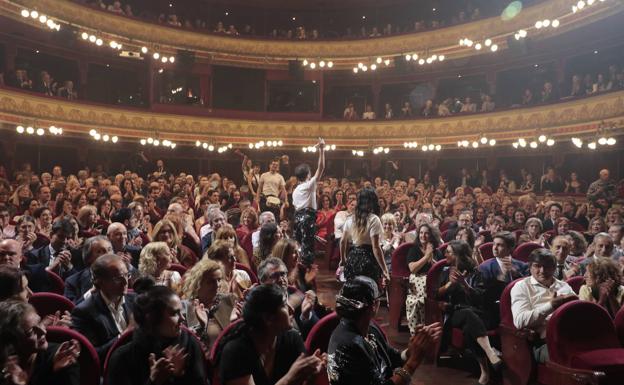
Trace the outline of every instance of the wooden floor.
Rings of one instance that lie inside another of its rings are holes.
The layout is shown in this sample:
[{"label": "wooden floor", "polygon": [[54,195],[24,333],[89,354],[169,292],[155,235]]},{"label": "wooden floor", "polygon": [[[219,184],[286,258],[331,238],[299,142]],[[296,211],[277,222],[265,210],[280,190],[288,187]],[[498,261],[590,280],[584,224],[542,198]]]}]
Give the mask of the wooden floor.
[{"label": "wooden floor", "polygon": [[[477,374],[469,368],[462,369],[458,367],[463,364],[469,366],[477,364],[467,360],[460,362],[457,360],[444,360],[439,366],[428,364],[424,364],[420,366],[414,375],[412,385],[473,385],[477,383]],[[318,260],[320,268],[317,279],[318,293],[317,292],[319,302],[328,307],[335,308],[335,297],[340,288],[340,284],[336,281],[334,272],[329,272],[326,261]],[[405,349],[409,336],[409,331],[398,332],[388,328],[388,308],[381,306],[377,316],[377,321],[384,329],[392,345],[400,349]]]}]

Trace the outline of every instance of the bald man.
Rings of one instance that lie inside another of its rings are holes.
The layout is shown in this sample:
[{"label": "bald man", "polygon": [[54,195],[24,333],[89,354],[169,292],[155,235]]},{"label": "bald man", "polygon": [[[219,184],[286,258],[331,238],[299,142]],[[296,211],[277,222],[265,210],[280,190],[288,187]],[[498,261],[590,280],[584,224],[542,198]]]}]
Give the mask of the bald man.
[{"label": "bald man", "polygon": [[49,283],[47,274],[44,266],[38,264],[34,265],[29,265],[23,264],[23,257],[21,243],[12,239],[6,239],[1,241],[0,242],[0,265],[6,265],[18,268],[25,272],[29,282],[28,287],[34,292],[40,292],[49,291]]},{"label": "bald man", "polygon": [[595,202],[600,199],[604,199],[610,204],[614,202],[617,197],[617,187],[615,183],[610,179],[610,174],[608,169],[602,169],[599,174],[599,179],[591,183],[588,189],[587,193],[587,197],[591,202]]},{"label": "bald man", "polygon": [[122,257],[126,263],[131,264],[136,268],[138,265],[141,249],[141,247],[128,244],[128,236],[126,227],[121,223],[115,222],[110,224],[107,230],[107,236],[113,248],[113,253]]}]

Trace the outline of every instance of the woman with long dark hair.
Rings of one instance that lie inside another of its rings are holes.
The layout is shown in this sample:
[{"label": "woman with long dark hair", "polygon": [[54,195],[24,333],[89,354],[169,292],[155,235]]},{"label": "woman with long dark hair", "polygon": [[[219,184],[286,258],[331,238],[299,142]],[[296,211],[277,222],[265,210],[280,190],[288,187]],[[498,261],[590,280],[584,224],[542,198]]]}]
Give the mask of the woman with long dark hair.
[{"label": "woman with long dark hair", "polygon": [[182,305],[180,299],[170,288],[163,286],[153,286],[138,296],[133,313],[134,319],[138,326],[134,331],[132,341],[113,352],[110,359],[107,383],[118,385],[143,384],[148,383],[152,384],[191,385],[206,383],[204,356],[199,343],[189,332],[180,328]]},{"label": "woman with long dark hair", "polygon": [[243,308],[242,315],[243,320],[236,325],[221,339],[216,348],[215,366],[218,367],[221,384],[226,385],[240,384],[270,385],[281,383],[296,385],[302,384],[322,370],[326,359],[318,350],[308,356],[304,356],[305,348],[300,333],[291,328],[292,310],[288,305],[286,291],[279,285],[270,284],[257,286],[250,290]]},{"label": "woman with long dark hair", "polygon": [[443,300],[445,316],[445,336],[450,336],[451,328],[458,328],[462,330],[465,339],[470,349],[477,357],[481,371],[478,384],[486,384],[489,380],[489,363],[496,368],[500,367],[502,362],[495,350],[491,347],[487,332],[488,324],[487,314],[483,310],[483,297],[485,290],[482,278],[475,261],[472,257],[472,249],[464,240],[451,240],[444,252],[448,266],[443,271],[440,278],[440,286],[437,293],[438,299]]},{"label": "woman with long dark hair", "polygon": [[417,325],[424,324],[424,316],[426,292],[426,276],[428,271],[436,261],[443,259],[442,253],[437,249],[441,242],[438,229],[429,224],[425,223],[418,226],[417,236],[412,247],[408,251],[407,258],[408,266],[411,273],[409,279],[409,292],[406,301],[406,309],[409,328],[413,335]]},{"label": "woman with long dark hair", "polygon": [[[344,276],[346,280],[361,275],[365,275],[380,283],[382,278],[389,279],[389,275],[380,244],[380,237],[383,231],[382,225],[379,217],[380,211],[377,194],[370,188],[364,188],[358,193],[355,213],[346,220],[340,244],[340,263],[344,268]],[[350,242],[352,247],[348,250]]]}]

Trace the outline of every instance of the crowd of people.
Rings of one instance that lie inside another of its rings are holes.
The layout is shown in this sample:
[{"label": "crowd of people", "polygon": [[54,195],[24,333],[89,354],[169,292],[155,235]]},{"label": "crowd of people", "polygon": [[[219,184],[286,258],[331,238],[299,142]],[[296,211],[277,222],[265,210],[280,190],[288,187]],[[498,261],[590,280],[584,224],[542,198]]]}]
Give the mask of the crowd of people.
[{"label": "crowd of people", "polygon": [[[498,301],[505,286],[517,278],[527,277],[511,290],[515,327],[534,329],[543,335],[549,314],[562,304],[578,298],[600,304],[614,317],[622,305],[624,257],[622,194],[606,169],[579,195],[557,198],[549,188],[558,177],[549,170],[541,181],[543,197],[532,191],[509,193],[509,180],[502,171],[495,186],[486,172],[474,179],[466,169],[452,191],[443,175],[434,184],[428,172],[421,180],[351,180],[325,176],[325,142],[320,139],[317,169],[304,164],[292,168],[288,156],[272,160],[267,171],[243,154],[242,175],[193,175],[171,172],[160,159],[146,176],[128,170],[110,175],[84,168],[67,176],[59,165],[40,174],[27,165],[0,180],[0,359],[7,384],[80,384],[78,364],[82,346],[74,339],[61,344],[47,343],[46,327],[72,328],[93,344],[102,365],[110,354],[105,376],[108,383],[204,384],[210,372],[224,384],[299,384],[325,370],[332,384],[375,383],[408,384],[426,352],[449,330],[438,324],[425,325],[426,274],[436,261],[448,261],[436,291],[449,325],[461,329],[481,368],[479,383],[488,383],[492,372],[500,369],[503,359],[486,332],[499,324]],[[392,252],[405,243],[411,244],[405,263],[410,271],[406,316],[412,336],[405,352],[395,351],[373,321],[389,281]],[[315,258],[321,253],[335,265],[337,279],[344,284],[336,299],[336,310],[341,320],[331,337],[327,352],[305,352],[303,341],[317,321],[333,311],[318,301]],[[75,304],[72,311],[41,315],[27,302],[34,294],[58,290],[58,282],[63,280],[64,296]],[[516,245],[533,242],[540,247],[531,254],[528,264],[511,257]],[[585,283],[577,295],[564,281],[575,276],[585,276]],[[548,359],[543,343],[535,346],[536,361]],[[128,342],[111,350],[121,336],[130,334]],[[479,247],[489,242],[492,259]]]},{"label": "crowd of people", "polygon": [[[137,17],[170,26],[207,33],[221,34],[231,36],[262,36],[277,39],[301,40],[336,39],[356,39],[371,38],[431,30],[482,19],[502,10],[501,5],[493,1],[474,1],[450,2],[446,4],[434,3],[423,5],[420,17],[412,22],[396,21],[392,18],[378,20],[372,24],[366,17],[362,18],[363,25],[359,28],[342,26],[326,25],[321,28],[320,24],[313,27],[301,25],[296,18],[289,23],[281,25],[274,25],[263,32],[259,32],[260,25],[243,21],[236,15],[230,15],[230,10],[223,16],[228,16],[229,23],[214,17],[211,10],[202,8],[177,7],[178,12],[170,6],[164,9],[156,5],[140,4],[134,7],[131,1],[122,2],[118,0],[111,1],[97,0],[91,1],[77,0],[98,8],[129,17]],[[480,9],[485,9],[489,12],[484,15]]]},{"label": "crowd of people", "polygon": [[38,93],[49,96],[55,96],[70,100],[75,100],[79,97],[77,91],[74,87],[74,82],[71,80],[66,80],[60,83],[46,70],[39,71],[34,80],[30,77],[29,72],[25,69],[19,68],[5,74],[0,72],[0,85],[4,85]]}]

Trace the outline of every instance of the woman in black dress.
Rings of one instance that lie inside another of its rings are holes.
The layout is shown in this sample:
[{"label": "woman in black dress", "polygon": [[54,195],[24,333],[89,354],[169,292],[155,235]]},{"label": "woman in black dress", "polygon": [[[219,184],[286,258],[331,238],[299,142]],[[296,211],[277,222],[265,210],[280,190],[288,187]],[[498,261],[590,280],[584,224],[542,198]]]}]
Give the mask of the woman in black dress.
[{"label": "woman in black dress", "polygon": [[293,310],[288,306],[286,291],[279,285],[269,284],[255,287],[250,290],[243,308],[243,320],[233,327],[219,342],[216,348],[215,366],[218,367],[221,385],[269,385],[279,384],[300,385],[323,370],[326,357],[318,350],[309,356],[305,356],[305,348],[300,333],[291,328]]},{"label": "woman in black dress", "polygon": [[409,340],[407,349],[401,352],[390,346],[382,331],[372,322],[379,307],[379,291],[377,285],[370,277],[359,276],[346,282],[337,298],[336,311],[341,318],[340,323],[332,333],[328,348],[328,376],[331,385],[406,385],[410,383],[412,375],[421,362],[428,346],[433,344],[441,336],[441,327],[438,323],[426,327],[420,326],[415,335]]},{"label": "woman in black dress", "polygon": [[370,188],[364,188],[358,193],[355,214],[348,218],[344,226],[340,246],[341,265],[344,269],[344,276],[346,280],[362,275],[370,277],[380,285],[382,277],[389,281],[389,275],[381,246],[380,239],[383,229],[379,215],[380,210],[376,193]]},{"label": "woman in black dress", "polygon": [[138,326],[134,331],[131,342],[120,347],[112,353],[109,365],[107,383],[113,385],[154,384],[183,385],[197,385],[206,384],[205,366],[203,352],[197,339],[188,332],[180,328],[182,305],[178,296],[169,288],[165,286],[153,286],[137,297],[133,315]]},{"label": "woman in black dress", "polygon": [[472,257],[472,250],[466,242],[461,240],[452,240],[448,245],[445,251],[447,265],[442,272],[440,279],[440,286],[438,290],[438,299],[443,300],[446,315],[445,330],[445,337],[450,337],[451,328],[458,328],[462,330],[467,346],[477,357],[481,371],[479,384],[487,384],[489,380],[489,368],[488,361],[495,368],[500,367],[502,362],[498,354],[491,346],[487,334],[488,316],[483,310],[483,298],[485,290],[481,276],[475,261]]},{"label": "woman in black dress", "polygon": [[406,310],[409,328],[412,336],[417,326],[424,323],[425,312],[426,284],[426,274],[433,264],[443,258],[442,253],[437,249],[440,244],[440,236],[437,228],[425,223],[419,226],[414,244],[409,250],[407,256],[407,262],[411,273],[409,279],[409,292],[406,301]]}]

